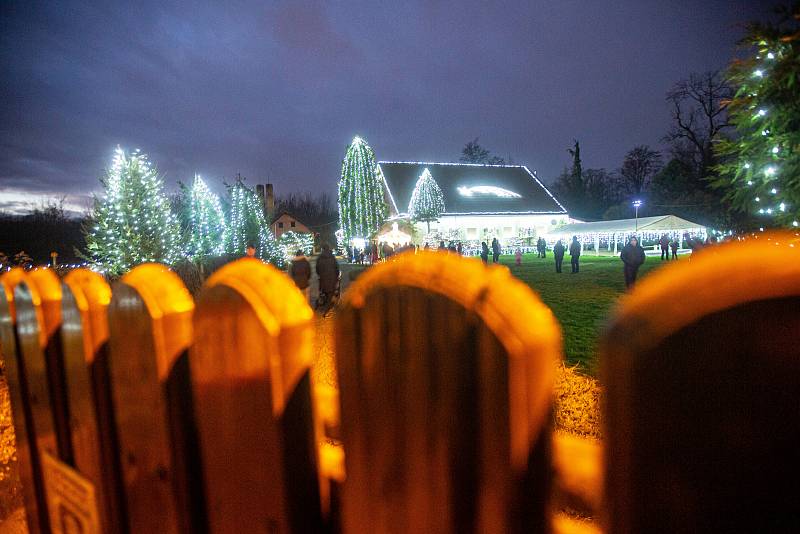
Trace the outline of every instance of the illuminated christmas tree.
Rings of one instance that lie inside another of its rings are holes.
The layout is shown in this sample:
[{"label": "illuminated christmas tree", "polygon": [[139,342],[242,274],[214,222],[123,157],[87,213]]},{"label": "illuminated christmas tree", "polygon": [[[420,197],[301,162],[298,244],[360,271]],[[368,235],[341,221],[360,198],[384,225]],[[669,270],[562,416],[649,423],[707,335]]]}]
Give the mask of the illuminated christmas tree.
[{"label": "illuminated christmas tree", "polygon": [[428,232],[430,232],[430,221],[438,220],[441,215],[445,210],[445,205],[442,191],[426,167],[418,180],[412,193],[408,208],[408,213],[412,220],[426,222]]},{"label": "illuminated christmas tree", "polygon": [[727,198],[739,210],[756,216],[761,227],[797,227],[800,220],[800,102],[800,13],[794,15],[787,9],[781,22],[776,25],[751,24],[745,43],[756,50],[751,58],[734,63],[729,70],[730,79],[738,89],[735,96],[728,106],[729,120],[737,129],[736,137],[719,143],[718,152],[723,163],[719,167],[720,176],[715,185],[728,188]]},{"label": "illuminated christmas tree", "polygon": [[94,217],[86,233],[87,257],[97,269],[112,275],[122,274],[138,264],[148,262],[159,262],[171,265],[181,257],[178,223],[170,210],[169,202],[163,191],[163,183],[149,163],[147,156],[137,150],[128,155],[118,146],[112,166],[100,180],[105,190],[103,198],[95,198]]},{"label": "illuminated christmas tree", "polygon": [[382,177],[378,174],[374,151],[361,137],[356,137],[348,148],[342,167],[342,172],[339,184],[339,203],[340,227],[343,231],[346,245],[354,238],[369,239],[382,225],[389,213],[384,197],[384,189]]},{"label": "illuminated christmas tree", "polygon": [[188,202],[189,220],[187,252],[192,258],[199,259],[209,256],[224,254],[226,231],[226,220],[218,196],[210,190],[200,176],[196,175],[188,196]]},{"label": "illuminated christmas tree", "polygon": [[241,256],[245,254],[248,244],[252,244],[256,249],[256,256],[279,267],[284,266],[285,260],[283,251],[269,229],[264,213],[263,206],[255,192],[244,184],[240,178],[236,183],[229,188],[230,200],[230,217],[227,227],[226,253]]}]

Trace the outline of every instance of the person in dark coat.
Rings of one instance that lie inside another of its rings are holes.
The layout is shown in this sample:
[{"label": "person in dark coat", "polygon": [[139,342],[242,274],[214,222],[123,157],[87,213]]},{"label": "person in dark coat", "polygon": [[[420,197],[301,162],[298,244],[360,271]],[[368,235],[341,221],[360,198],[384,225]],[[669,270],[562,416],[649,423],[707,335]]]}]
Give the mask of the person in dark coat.
[{"label": "person in dark coat", "polygon": [[670,260],[669,251],[669,247],[670,239],[667,234],[663,234],[660,239],[659,243],[661,247],[661,260]]},{"label": "person in dark coat", "polygon": [[562,264],[565,253],[565,248],[561,240],[559,239],[554,246],[553,249],[555,260],[556,273],[562,273]]},{"label": "person in dark coat", "polygon": [[319,291],[321,295],[324,294],[330,297],[336,290],[339,274],[339,267],[337,261],[328,244],[323,244],[321,253],[317,259],[316,266],[316,272],[319,279]]},{"label": "person in dark coat", "polygon": [[488,264],[489,251],[489,247],[485,241],[484,240],[481,244],[481,251],[480,256],[484,264]]},{"label": "person in dark coat", "polygon": [[497,238],[493,238],[491,247],[492,249],[493,259],[493,263],[496,263],[495,264],[499,262],[499,258],[501,254],[501,247]]},{"label": "person in dark coat", "polygon": [[630,288],[635,282],[639,267],[644,263],[646,257],[644,249],[639,244],[636,236],[631,236],[628,243],[621,251],[620,257],[624,264],[624,272],[626,288]]},{"label": "person in dark coat", "polygon": [[578,240],[577,236],[573,236],[573,238],[569,248],[569,253],[571,257],[571,263],[572,273],[579,273],[579,258],[581,254],[581,245]]},{"label": "person in dark coat", "polygon": [[541,258],[545,258],[546,256],[546,243],[544,239],[540,237],[537,241],[536,247],[537,249],[537,257]]},{"label": "person in dark coat", "polygon": [[679,239],[673,238],[670,243],[671,253],[671,259],[673,260],[677,259],[677,252],[680,245]]},{"label": "person in dark coat", "polygon": [[311,271],[310,264],[302,250],[298,250],[295,257],[293,259],[289,271],[290,275],[299,289],[304,293],[307,300],[309,296]]}]

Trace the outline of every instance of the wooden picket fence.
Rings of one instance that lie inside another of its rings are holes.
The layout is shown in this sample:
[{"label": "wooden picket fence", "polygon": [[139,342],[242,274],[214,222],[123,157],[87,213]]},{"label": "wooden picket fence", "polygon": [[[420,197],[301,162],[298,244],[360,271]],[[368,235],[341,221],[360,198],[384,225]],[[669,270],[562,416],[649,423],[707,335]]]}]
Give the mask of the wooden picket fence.
[{"label": "wooden picket fence", "polygon": [[[256,260],[243,259],[224,266],[208,279],[195,301],[175,273],[155,263],[137,267],[110,287],[102,277],[88,270],[74,270],[61,281],[50,270],[12,270],[0,277],[0,346],[9,384],[27,522],[30,532],[172,533],[405,532],[662,532],[789,531],[800,524],[798,441],[800,412],[800,243],[787,243],[793,236],[780,236],[722,246],[657,271],[622,300],[601,342],[602,382],[605,386],[604,445],[552,435],[553,381],[562,350],[561,331],[550,310],[506,269],[440,253],[409,254],[365,272],[348,290],[334,320],[339,391],[313,384],[314,317],[302,294],[284,274]],[[594,522],[571,521],[556,512],[562,502],[596,517]]]}]

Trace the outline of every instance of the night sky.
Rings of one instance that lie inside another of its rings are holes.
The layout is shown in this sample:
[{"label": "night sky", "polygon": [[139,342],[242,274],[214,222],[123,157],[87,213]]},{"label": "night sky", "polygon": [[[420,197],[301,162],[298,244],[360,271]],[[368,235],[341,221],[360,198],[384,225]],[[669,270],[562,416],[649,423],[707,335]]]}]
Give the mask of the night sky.
[{"label": "night sky", "polygon": [[293,191],[335,192],[345,148],[355,134],[365,136],[381,160],[457,161],[463,144],[475,137],[494,153],[536,169],[543,180],[551,181],[570,160],[566,149],[576,137],[581,143],[584,167],[618,168],[626,151],[639,143],[659,147],[670,122],[664,95],[673,83],[692,72],[723,68],[733,56],[743,21],[769,15],[770,2],[664,0],[468,2],[403,1],[285,2],[238,1],[188,2],[149,1],[47,2],[5,0],[0,6],[0,98],[0,209],[20,209],[44,196],[69,194],[68,207],[85,206],[117,144],[146,151],[164,175],[169,189],[200,172],[217,192],[239,172],[252,184],[271,181],[279,195]]}]

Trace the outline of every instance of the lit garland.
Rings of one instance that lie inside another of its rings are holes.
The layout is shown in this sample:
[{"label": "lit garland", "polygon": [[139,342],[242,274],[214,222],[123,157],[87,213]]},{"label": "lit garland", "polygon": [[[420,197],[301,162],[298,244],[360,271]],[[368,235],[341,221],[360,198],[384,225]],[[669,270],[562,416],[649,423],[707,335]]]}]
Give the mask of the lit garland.
[{"label": "lit garland", "polygon": [[264,214],[263,206],[254,191],[247,187],[240,179],[229,189],[230,199],[230,218],[226,235],[226,251],[230,254],[237,255],[244,255],[248,244],[253,244],[256,248],[256,253],[258,257],[279,267],[283,267],[285,260],[283,251],[269,229]]},{"label": "lit garland", "polygon": [[763,226],[781,226],[798,227],[800,216],[800,131],[797,120],[800,86],[797,82],[797,65],[800,60],[797,38],[791,38],[798,30],[796,23],[794,28],[783,29],[766,26],[754,26],[748,42],[757,47],[757,55],[749,60],[735,63],[728,74],[739,89],[728,107],[730,122],[737,127],[737,138],[720,142],[719,151],[723,163],[719,168],[721,177],[716,184],[726,186],[732,182],[736,187],[726,195],[736,208],[764,219]]},{"label": "lit garland", "polygon": [[343,162],[341,178],[339,182],[338,192],[340,223],[340,227],[343,231],[345,243],[349,244],[352,238],[368,239],[378,231],[388,215],[388,210],[385,199],[383,179],[378,170],[372,148],[361,137],[355,137],[348,148]]},{"label": "lit garland", "polygon": [[196,174],[189,196],[189,231],[188,254],[194,258],[200,258],[223,254],[225,246],[226,234],[226,221],[217,195],[210,190],[200,176]]},{"label": "lit garland", "polygon": [[422,221],[427,223],[428,231],[430,233],[430,222],[438,219],[445,210],[445,205],[442,191],[432,176],[428,168],[425,168],[417,181],[411,196],[408,208],[409,216],[415,221]]},{"label": "lit garland", "polygon": [[86,236],[88,256],[96,270],[114,275],[122,274],[136,265],[147,262],[159,262],[171,265],[181,257],[178,223],[170,210],[169,202],[163,192],[163,183],[149,163],[147,156],[137,150],[128,156],[119,146],[115,152],[112,166],[100,180],[106,191],[102,199],[95,198],[95,205],[93,225]]}]

